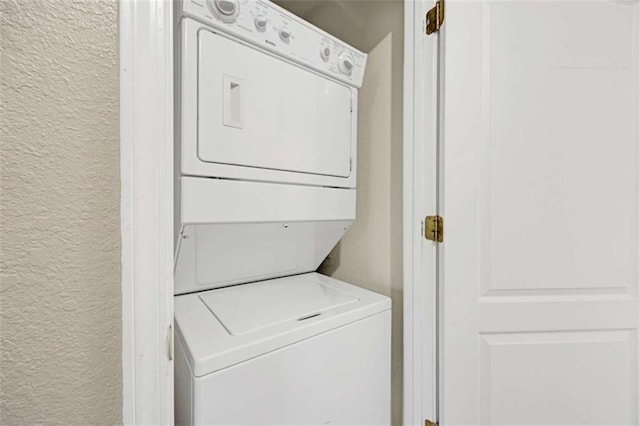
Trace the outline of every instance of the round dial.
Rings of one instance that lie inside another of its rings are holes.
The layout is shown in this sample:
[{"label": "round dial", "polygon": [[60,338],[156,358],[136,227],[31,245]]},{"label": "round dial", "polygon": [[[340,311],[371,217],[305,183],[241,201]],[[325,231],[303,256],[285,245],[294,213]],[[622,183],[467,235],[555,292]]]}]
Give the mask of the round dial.
[{"label": "round dial", "polygon": [[354,58],[351,53],[347,51],[342,51],[338,57],[338,67],[341,73],[347,75],[351,75],[353,71],[354,65]]},{"label": "round dial", "polygon": [[209,8],[212,12],[217,17],[224,22],[233,22],[236,18],[239,12],[240,7],[239,0],[208,0],[208,4]]},{"label": "round dial", "polygon": [[328,45],[325,44],[320,47],[320,56],[324,62],[326,62],[330,59],[331,53],[331,49],[329,45]]},{"label": "round dial", "polygon": [[262,15],[257,15],[254,20],[254,24],[257,30],[261,32],[265,32],[267,25],[267,19],[266,17]]},{"label": "round dial", "polygon": [[290,41],[291,35],[291,31],[286,28],[282,28],[279,32],[280,39],[284,42],[287,43]]}]

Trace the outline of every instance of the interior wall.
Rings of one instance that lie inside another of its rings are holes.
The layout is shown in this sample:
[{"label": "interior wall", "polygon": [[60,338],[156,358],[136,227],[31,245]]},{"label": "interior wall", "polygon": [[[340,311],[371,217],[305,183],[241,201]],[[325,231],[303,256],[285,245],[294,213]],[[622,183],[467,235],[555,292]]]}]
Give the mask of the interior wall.
[{"label": "interior wall", "polygon": [[0,275],[0,423],[4,425],[51,424],[121,424],[121,303],[120,278],[118,12],[116,0],[87,1],[57,0],[1,0],[0,5],[1,50],[0,79],[1,230]]},{"label": "interior wall", "polygon": [[289,0],[277,2],[301,17],[359,49],[369,54],[363,86],[359,93],[357,176],[357,218],[355,224],[321,266],[320,272],[392,297],[393,320],[392,335],[392,425],[402,425],[402,361],[403,357],[402,312],[403,301],[402,284],[402,121],[404,10],[402,1],[370,0],[355,1],[351,0]]}]

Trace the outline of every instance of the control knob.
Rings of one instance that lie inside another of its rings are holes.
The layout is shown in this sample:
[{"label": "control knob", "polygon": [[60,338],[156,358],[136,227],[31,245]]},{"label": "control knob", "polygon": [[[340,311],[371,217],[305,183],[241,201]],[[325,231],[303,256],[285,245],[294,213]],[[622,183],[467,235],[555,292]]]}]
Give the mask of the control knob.
[{"label": "control knob", "polygon": [[280,39],[284,42],[287,43],[289,43],[291,36],[291,31],[286,28],[281,28],[279,32]]},{"label": "control knob", "polygon": [[320,49],[320,56],[323,61],[327,63],[330,58],[331,54],[331,50],[330,46],[325,44],[326,45],[322,45]]},{"label": "control knob", "polygon": [[341,73],[347,75],[351,75],[354,67],[354,59],[353,55],[349,52],[345,50],[345,51],[341,52],[338,58],[338,67]]},{"label": "control knob", "polygon": [[238,15],[240,7],[239,0],[207,0],[208,6],[212,13],[222,21],[229,23],[234,21]]},{"label": "control knob", "polygon": [[257,30],[261,32],[265,31],[267,27],[267,19],[266,17],[262,15],[257,15],[254,20],[254,24]]}]

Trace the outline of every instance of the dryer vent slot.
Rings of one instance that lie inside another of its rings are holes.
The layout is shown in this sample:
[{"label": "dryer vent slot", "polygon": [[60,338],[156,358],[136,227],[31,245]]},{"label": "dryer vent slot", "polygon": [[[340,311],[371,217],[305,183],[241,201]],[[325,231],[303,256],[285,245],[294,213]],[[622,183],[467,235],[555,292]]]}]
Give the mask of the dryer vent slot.
[{"label": "dryer vent slot", "polygon": [[317,313],[303,317],[297,319],[297,321],[302,321],[310,319],[321,315],[321,313]]}]

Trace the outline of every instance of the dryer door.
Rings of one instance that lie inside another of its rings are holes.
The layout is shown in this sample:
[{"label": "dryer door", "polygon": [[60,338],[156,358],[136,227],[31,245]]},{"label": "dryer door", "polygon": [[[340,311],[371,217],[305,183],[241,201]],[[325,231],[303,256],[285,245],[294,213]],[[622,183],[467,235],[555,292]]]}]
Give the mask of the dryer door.
[{"label": "dryer door", "polygon": [[351,91],[349,87],[264,52],[202,29],[198,37],[198,158],[204,162],[270,170],[290,171],[323,176],[348,177],[351,173],[352,118],[351,109]]}]

